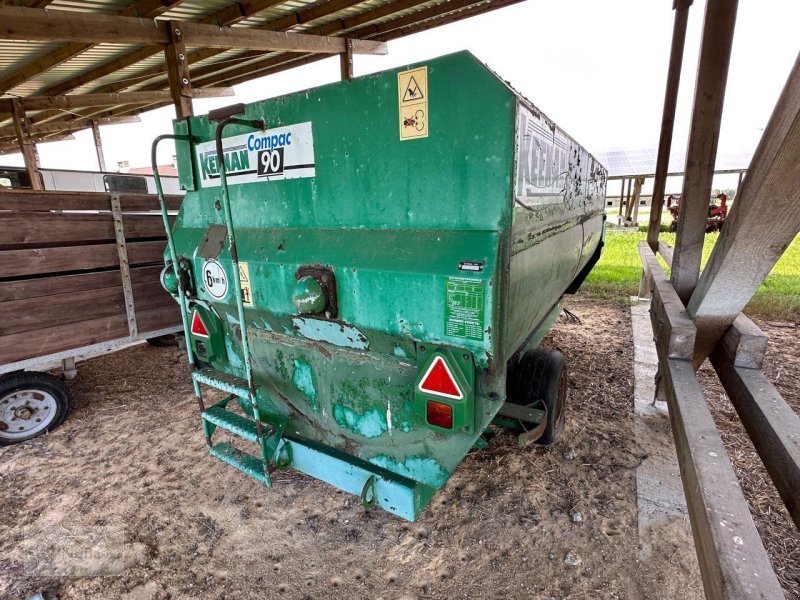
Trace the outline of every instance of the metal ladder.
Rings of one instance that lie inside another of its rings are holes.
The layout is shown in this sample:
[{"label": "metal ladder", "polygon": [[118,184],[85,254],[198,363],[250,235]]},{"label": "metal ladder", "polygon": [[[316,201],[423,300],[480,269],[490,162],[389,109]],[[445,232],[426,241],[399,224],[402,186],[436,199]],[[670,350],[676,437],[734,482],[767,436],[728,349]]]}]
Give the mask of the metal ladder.
[{"label": "metal ladder", "polygon": [[[178,295],[189,363],[193,366],[192,376],[194,391],[200,408],[204,435],[211,455],[250,476],[267,486],[271,486],[270,467],[285,468],[291,461],[288,447],[281,444],[285,420],[272,425],[264,423],[257,403],[257,393],[252,370],[248,332],[244,310],[239,264],[222,144],[222,134],[227,125],[236,124],[264,130],[264,121],[238,119],[233,116],[245,111],[242,104],[209,112],[209,119],[219,121],[216,130],[216,147],[220,176],[223,212],[233,269],[234,290],[246,377],[242,379],[209,367],[201,369],[197,367],[191,343],[187,295],[178,272],[179,264],[156,160],[157,145],[164,139],[169,139],[196,142],[196,138],[190,135],[166,134],[158,137],[153,141],[151,157],[156,188],[168,241],[170,257],[178,279]],[[260,458],[250,455],[225,442],[212,443],[212,436],[218,426],[245,440],[259,444]],[[225,392],[228,396],[216,404],[205,409],[200,383]],[[248,401],[252,416],[243,416],[227,410],[227,406],[234,397]]]}]

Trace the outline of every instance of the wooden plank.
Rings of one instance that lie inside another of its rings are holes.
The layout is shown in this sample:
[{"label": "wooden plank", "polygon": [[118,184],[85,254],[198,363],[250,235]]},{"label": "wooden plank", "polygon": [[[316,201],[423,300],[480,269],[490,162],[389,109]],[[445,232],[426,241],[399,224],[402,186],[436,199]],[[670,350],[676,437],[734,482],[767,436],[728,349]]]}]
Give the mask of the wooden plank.
[{"label": "wooden plank", "polygon": [[768,337],[759,327],[743,314],[740,314],[721,339],[717,347],[735,367],[758,369],[762,368],[768,344]]},{"label": "wooden plank", "polygon": [[[20,99],[26,111],[51,109],[70,110],[78,108],[102,106],[116,106],[134,104],[147,104],[171,99],[170,91],[156,91],[76,94],[55,96],[27,96]],[[234,92],[232,87],[210,87],[192,89],[192,98],[212,98],[233,96]],[[0,112],[11,112],[12,99],[0,99]],[[163,66],[160,69],[163,74]]]},{"label": "wooden plank", "polygon": [[692,117],[686,160],[685,174],[679,212],[677,236],[671,275],[671,281],[684,304],[688,303],[699,277],[707,216],[717,150],[737,10],[738,0],[707,0]]},{"label": "wooden plank", "polygon": [[16,136],[18,140],[20,150],[23,156],[25,168],[33,190],[43,190],[44,188],[38,169],[39,165],[38,156],[35,144],[31,138],[31,127],[24,108],[19,99],[11,99],[11,109],[13,125]]},{"label": "wooden plank", "polygon": [[[86,243],[102,241],[115,241],[113,222],[110,213],[96,214],[18,212],[0,213],[0,249],[18,249],[23,245],[52,246],[70,243]],[[126,214],[123,220],[126,240],[134,240],[142,238],[166,238],[161,214]]]},{"label": "wooden plank", "polygon": [[[38,277],[31,279],[4,281],[0,283],[0,303],[28,298],[35,298],[63,293],[88,290],[97,290],[109,287],[121,287],[121,275],[118,269],[105,271],[67,275]],[[162,265],[131,268],[130,272],[132,284],[137,284],[158,281]]]},{"label": "wooden plank", "polygon": [[[10,335],[0,338],[0,364],[5,364],[78,348],[85,346],[129,337],[126,314],[122,313],[112,317],[105,317]],[[144,333],[180,324],[180,315],[177,305],[173,304],[145,310],[136,313],[140,331]]]},{"label": "wooden plank", "polygon": [[182,119],[193,116],[192,91],[187,55],[181,24],[168,21],[167,28],[170,38],[170,43],[166,45],[164,50],[169,86],[170,95],[174,105],[177,119]]},{"label": "wooden plank", "polygon": [[711,361],[732,403],[791,516],[796,526],[800,529],[800,418],[775,389],[760,369],[736,366],[723,347],[718,347],[711,353]]},{"label": "wooden plank", "polygon": [[[76,14],[68,11],[27,9],[23,11],[10,8],[0,7],[0,16],[3,22],[2,38],[7,40],[72,42],[150,45],[168,45],[171,41],[165,22],[147,19],[86,13]],[[344,39],[302,34],[285,34],[262,30],[218,26],[182,21],[179,26],[186,44],[202,47],[226,49],[238,48],[248,50],[301,52],[339,54],[345,50]],[[354,52],[364,54],[387,54],[386,43],[354,40],[353,47]]]},{"label": "wooden plank", "polygon": [[[50,211],[91,210],[106,211],[110,210],[110,203],[109,194],[104,192],[71,192],[49,191],[15,190],[0,188],[0,210],[29,211]],[[121,194],[120,199],[123,211],[155,211],[160,210],[157,196],[147,194]],[[183,200],[183,196],[172,195],[164,197],[169,210],[178,210]]]},{"label": "wooden plank", "polygon": [[2,18],[2,38],[6,40],[31,41],[44,41],[123,44],[162,45],[168,43],[166,31],[163,25],[151,19],[145,19],[89,13],[79,13],[55,10],[21,9],[0,7],[0,18]]},{"label": "wooden plank", "polygon": [[653,293],[651,315],[659,320],[654,325],[654,335],[657,347],[664,350],[665,355],[671,358],[691,360],[695,343],[696,329],[674,289],[669,282],[664,271],[646,241],[642,240],[639,244],[638,249],[646,276],[650,278]]},{"label": "wooden plank", "polygon": [[[63,324],[72,323],[120,314],[125,314],[125,300],[121,279],[117,286],[94,290],[78,291],[0,303],[0,337],[22,332],[48,328]],[[136,309],[141,310],[167,305],[175,301],[161,286],[157,279],[133,286]]]},{"label": "wooden plank", "polygon": [[667,76],[665,95],[656,163],[647,240],[649,245],[655,253],[658,248],[658,243],[664,199],[669,159],[671,150],[677,101],[683,57],[689,10],[693,0],[676,0],[674,5],[675,15]]},{"label": "wooden plank", "polygon": [[[16,71],[0,79],[0,92],[6,92],[30,79],[46,72],[92,48],[93,44],[71,43],[60,47],[55,50],[44,55],[31,62],[27,62]],[[117,14],[146,18],[154,18],[178,3],[174,0],[138,0],[132,5],[121,10]],[[34,110],[28,106],[28,110]],[[39,4],[47,4],[43,2]]]},{"label": "wooden plank", "polygon": [[[86,246],[77,246],[0,251],[0,277],[19,277],[39,274],[96,269],[115,267],[119,265],[116,244],[98,244]],[[127,243],[130,265],[162,262],[165,242],[161,241],[129,242]]]},{"label": "wooden plank", "polygon": [[99,171],[103,172],[107,171],[102,144],[102,139],[100,134],[99,125],[96,120],[93,120],[91,126],[98,164]]},{"label": "wooden plank", "polygon": [[797,165],[800,154],[800,53],[796,61],[752,160],[750,168],[689,304],[688,309],[701,331],[696,360],[706,357],[719,338],[752,298],[763,281],[800,230],[800,170]]},{"label": "wooden plank", "polygon": [[340,55],[340,67],[341,79],[344,81],[350,81],[353,77],[354,73],[353,68],[353,50],[352,41],[348,39],[345,52]]},{"label": "wooden plank", "polygon": [[774,599],[783,598],[783,593],[753,520],[746,502],[690,362],[670,358],[659,349],[659,370],[665,386],[670,418],[705,594],[708,599],[738,599],[747,598]]},{"label": "wooden plank", "polygon": [[[224,49],[238,49],[260,51],[302,52],[331,54],[340,54],[346,50],[345,38],[289,33],[282,33],[261,29],[252,29],[225,27],[217,27],[191,22],[182,22],[180,26],[187,44],[200,47]],[[353,39],[353,52],[357,54],[385,55],[388,51],[386,44],[382,42]]]},{"label": "wooden plank", "polygon": [[673,257],[673,248],[669,245],[663,242],[658,241],[657,248],[658,252],[662,257],[668,266],[672,267]]}]

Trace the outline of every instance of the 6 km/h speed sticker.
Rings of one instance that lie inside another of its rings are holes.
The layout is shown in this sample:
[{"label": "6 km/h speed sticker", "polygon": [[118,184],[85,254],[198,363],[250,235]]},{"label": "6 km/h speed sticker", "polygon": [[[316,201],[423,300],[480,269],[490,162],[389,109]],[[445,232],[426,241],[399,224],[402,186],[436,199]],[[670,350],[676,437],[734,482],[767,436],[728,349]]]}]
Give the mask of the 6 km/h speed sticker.
[{"label": "6 km/h speed sticker", "polygon": [[398,91],[399,111],[400,141],[428,137],[428,100],[427,67],[421,67],[416,69],[398,73]]}]

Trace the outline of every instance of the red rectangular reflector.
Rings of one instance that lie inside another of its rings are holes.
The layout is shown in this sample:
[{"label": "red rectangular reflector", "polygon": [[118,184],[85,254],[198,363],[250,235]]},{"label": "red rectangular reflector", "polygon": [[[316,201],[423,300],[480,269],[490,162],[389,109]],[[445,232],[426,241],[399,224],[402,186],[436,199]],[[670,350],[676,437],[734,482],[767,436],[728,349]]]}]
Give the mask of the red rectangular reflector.
[{"label": "red rectangular reflector", "polygon": [[427,422],[431,425],[445,429],[452,429],[453,425],[453,411],[451,406],[442,403],[431,401],[427,401]]},{"label": "red rectangular reflector", "polygon": [[198,311],[196,309],[193,314],[192,319],[190,330],[192,334],[197,336],[204,337],[208,337],[209,335],[208,331]]}]

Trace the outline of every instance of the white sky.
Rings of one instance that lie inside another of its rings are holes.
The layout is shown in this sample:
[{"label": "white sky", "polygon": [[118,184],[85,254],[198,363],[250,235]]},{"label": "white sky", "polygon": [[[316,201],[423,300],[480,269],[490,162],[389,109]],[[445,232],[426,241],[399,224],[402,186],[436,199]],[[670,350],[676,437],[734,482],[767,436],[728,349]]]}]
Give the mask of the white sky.
[{"label": "white sky", "polygon": [[[470,50],[523,93],[593,154],[614,148],[657,146],[673,20],[672,0],[528,0],[522,3],[389,43],[388,56],[355,56],[355,76],[412,63],[462,49]],[[800,0],[740,0],[722,127],[719,152],[753,151],[800,49]],[[332,58],[236,86],[236,97],[195,101],[195,114],[239,101],[249,102],[336,81],[339,77],[339,58]],[[143,114],[141,123],[101,127],[107,167],[114,171],[118,161],[128,160],[131,166],[149,165],[150,143],[157,134],[171,131],[172,107]],[[695,0],[690,13],[673,148],[682,151],[687,139],[705,0]],[[39,145],[43,168],[98,169],[90,131],[76,132],[76,140]],[[4,164],[23,165],[20,154],[0,158]],[[164,142],[160,163],[170,163],[172,151]]]}]

